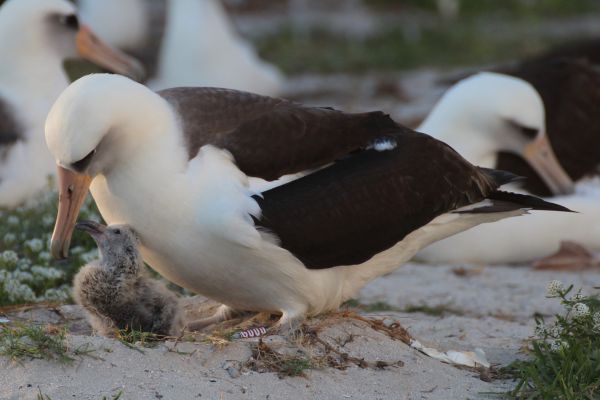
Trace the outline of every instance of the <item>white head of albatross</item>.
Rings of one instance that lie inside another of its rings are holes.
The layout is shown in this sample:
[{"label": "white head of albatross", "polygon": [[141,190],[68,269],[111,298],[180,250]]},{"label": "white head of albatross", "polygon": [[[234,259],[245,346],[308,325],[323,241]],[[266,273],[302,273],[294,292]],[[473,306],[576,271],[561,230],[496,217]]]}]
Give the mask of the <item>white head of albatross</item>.
[{"label": "white head of albatross", "polygon": [[47,151],[43,137],[43,125],[49,109],[60,93],[69,83],[63,68],[63,62],[69,58],[81,57],[113,71],[136,77],[140,75],[141,68],[135,60],[105,45],[84,25],[80,25],[73,4],[65,0],[9,0],[0,7],[0,94],[0,206],[15,206],[31,197],[46,185],[47,177],[54,172],[54,163]]},{"label": "white head of albatross", "polygon": [[109,47],[97,38],[87,26],[79,23],[76,7],[66,0],[7,0],[0,9],[0,50],[3,62],[0,66],[0,79],[7,85],[12,79],[19,78],[20,85],[23,77],[43,86],[55,85],[57,72],[60,69],[64,84],[68,83],[62,70],[62,64],[65,59],[80,57],[113,71],[139,79],[143,73],[138,62],[124,54]]},{"label": "white head of albatross", "polygon": [[[511,174],[474,167],[449,147],[435,139],[400,126],[381,112],[350,114],[327,108],[306,107],[292,102],[232,90],[208,88],[179,88],[156,93],[123,77],[96,74],[76,81],[60,96],[50,112],[46,126],[47,143],[59,166],[60,205],[52,243],[54,256],[65,256],[78,209],[89,185],[103,218],[109,223],[127,223],[141,236],[143,259],[171,281],[223,303],[223,308],[207,324],[229,316],[231,310],[281,312],[280,328],[300,321],[304,316],[335,309],[369,281],[396,268],[427,244],[482,223],[522,214],[531,209],[567,211],[561,207],[533,197],[496,191],[499,186],[515,178]],[[317,171],[256,196],[249,190],[247,177],[253,176],[271,180],[310,169]],[[384,140],[397,144],[378,149],[374,144]]]},{"label": "white head of albatross", "polygon": [[418,129],[450,144],[463,156],[476,165],[492,168],[496,165],[498,151],[511,152],[523,157],[536,171],[552,191],[556,194],[567,194],[573,192],[573,183],[558,161],[551,147],[546,133],[544,105],[537,91],[526,81],[505,75],[485,72],[477,74],[461,81],[447,91]]}]

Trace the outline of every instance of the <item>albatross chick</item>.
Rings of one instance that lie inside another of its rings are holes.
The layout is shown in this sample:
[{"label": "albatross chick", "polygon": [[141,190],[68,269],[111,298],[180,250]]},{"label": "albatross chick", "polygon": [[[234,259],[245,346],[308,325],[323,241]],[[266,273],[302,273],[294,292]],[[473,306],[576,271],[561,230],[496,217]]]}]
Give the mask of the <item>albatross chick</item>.
[{"label": "albatross chick", "polygon": [[108,227],[91,221],[77,223],[77,228],[89,233],[97,244],[100,252],[101,258],[84,266],[74,278],[74,300],[85,309],[91,326],[102,335],[109,335],[116,329],[132,329],[164,335],[178,335],[183,327],[183,319],[178,298],[160,282],[150,279],[143,274],[144,264],[138,249],[140,240],[133,230],[125,225],[112,225]]}]

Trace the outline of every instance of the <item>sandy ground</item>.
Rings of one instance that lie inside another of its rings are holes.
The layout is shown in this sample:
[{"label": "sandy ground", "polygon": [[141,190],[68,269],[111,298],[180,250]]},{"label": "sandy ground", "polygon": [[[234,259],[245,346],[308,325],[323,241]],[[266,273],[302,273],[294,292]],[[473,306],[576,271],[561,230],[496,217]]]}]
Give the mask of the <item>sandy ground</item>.
[{"label": "sandy ground", "polygon": [[[365,362],[345,362],[343,370],[323,364],[299,377],[281,377],[276,373],[252,366],[258,357],[256,340],[236,340],[224,346],[200,336],[197,342],[162,342],[154,348],[131,349],[116,340],[91,335],[78,306],[65,306],[56,311],[43,308],[9,315],[12,320],[19,319],[55,323],[68,322],[73,332],[67,337],[72,350],[84,345],[94,349],[93,357],[83,357],[70,367],[47,361],[26,361],[20,364],[4,359],[0,361],[0,399],[35,399],[39,390],[53,399],[99,399],[123,391],[123,399],[347,399],[472,399],[489,398],[488,393],[507,391],[514,382],[501,380],[483,381],[479,372],[448,365],[418,352],[399,340],[361,320],[337,315],[310,321],[308,326],[319,327],[315,337],[337,351]],[[525,267],[466,267],[467,275],[455,272],[457,267],[408,264],[388,276],[380,278],[364,288],[358,299],[363,304],[378,304],[394,311],[363,312],[361,316],[388,324],[397,321],[422,343],[443,350],[470,350],[482,348],[491,364],[504,365],[524,355],[519,352],[533,330],[533,313],[550,315],[560,310],[558,303],[545,298],[545,286],[549,280],[558,279],[590,290],[600,284],[600,272],[596,270],[574,273],[538,272]],[[265,342],[278,354],[320,356],[323,346],[298,346],[279,337],[266,337]],[[448,308],[442,316],[396,311],[423,305]],[[196,310],[199,299],[189,300],[188,308]],[[377,362],[384,362],[383,368],[377,367]]]}]

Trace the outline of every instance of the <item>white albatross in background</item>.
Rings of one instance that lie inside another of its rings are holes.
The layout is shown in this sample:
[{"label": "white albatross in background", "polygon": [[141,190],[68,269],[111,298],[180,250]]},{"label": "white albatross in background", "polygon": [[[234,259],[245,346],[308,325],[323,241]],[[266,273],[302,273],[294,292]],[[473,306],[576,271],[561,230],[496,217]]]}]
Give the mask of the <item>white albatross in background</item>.
[{"label": "white albatross in background", "polygon": [[588,248],[600,250],[600,186],[592,182],[582,182],[575,187],[555,156],[547,138],[544,105],[537,91],[526,81],[498,73],[480,73],[461,81],[447,91],[418,129],[449,144],[469,161],[483,167],[496,168],[500,152],[509,152],[521,156],[537,173],[544,182],[556,195],[553,200],[579,213],[548,213],[533,215],[525,219],[511,219],[492,224],[483,225],[441,241],[421,251],[416,258],[429,262],[444,263],[519,263],[532,261],[551,254],[559,249],[561,241],[573,241]]},{"label": "white albatross in background", "polygon": [[48,176],[55,174],[54,162],[44,142],[44,123],[51,106],[58,96],[70,84],[62,65],[65,59],[80,56],[108,69],[133,76],[141,75],[141,68],[133,59],[106,46],[84,25],[79,25],[75,7],[66,0],[8,0],[0,9],[0,207],[14,207],[28,200],[47,185]]},{"label": "white albatross in background", "polygon": [[[148,86],[156,90],[172,87],[185,86],[208,86],[229,88],[253,92],[266,95],[278,95],[282,92],[284,77],[278,69],[260,59],[251,45],[236,32],[220,0],[159,0],[154,2],[141,0],[79,0],[83,18],[105,40],[112,45],[131,52],[135,56],[154,65],[147,65],[147,69],[156,73],[148,82]],[[152,5],[165,8],[166,18],[161,22],[156,17],[157,12],[151,10]],[[140,51],[148,53],[144,56]]]},{"label": "white albatross in background", "polygon": [[[514,178],[512,174],[475,167],[442,142],[403,127],[381,112],[350,114],[327,108],[306,107],[289,101],[225,89],[205,88],[178,88],[156,93],[126,78],[112,75],[91,75],[74,82],[57,100],[46,121],[46,140],[59,168],[60,206],[51,246],[54,256],[65,257],[79,209],[89,187],[103,217],[109,224],[127,223],[141,236],[143,259],[168,280],[224,304],[205,324],[223,320],[236,311],[266,311],[283,315],[274,329],[294,328],[306,316],[336,309],[370,280],[396,269],[426,245],[474,226],[522,214],[532,209],[569,211],[562,207],[533,197],[498,191],[498,187]],[[270,180],[309,169],[315,172],[261,193],[252,192],[248,184],[249,176]]]}]

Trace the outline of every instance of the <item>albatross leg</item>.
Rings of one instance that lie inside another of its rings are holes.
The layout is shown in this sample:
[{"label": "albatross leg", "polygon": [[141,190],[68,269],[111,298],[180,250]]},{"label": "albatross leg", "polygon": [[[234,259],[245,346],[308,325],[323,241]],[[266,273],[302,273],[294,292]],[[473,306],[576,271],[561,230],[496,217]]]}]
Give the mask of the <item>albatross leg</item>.
[{"label": "albatross leg", "polygon": [[233,309],[225,305],[221,305],[213,315],[209,317],[196,320],[190,322],[186,325],[186,329],[190,331],[196,331],[201,330],[211,325],[225,321],[230,320],[236,317],[244,314],[244,312]]},{"label": "albatross leg", "polygon": [[281,317],[276,324],[269,329],[269,333],[272,334],[284,336],[291,336],[300,330],[301,325],[305,320],[305,314],[304,310],[292,310],[288,311],[283,311]]}]

